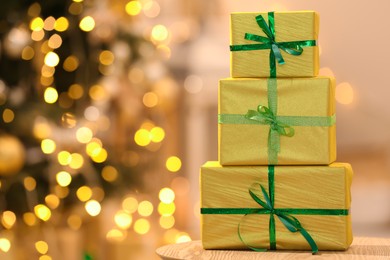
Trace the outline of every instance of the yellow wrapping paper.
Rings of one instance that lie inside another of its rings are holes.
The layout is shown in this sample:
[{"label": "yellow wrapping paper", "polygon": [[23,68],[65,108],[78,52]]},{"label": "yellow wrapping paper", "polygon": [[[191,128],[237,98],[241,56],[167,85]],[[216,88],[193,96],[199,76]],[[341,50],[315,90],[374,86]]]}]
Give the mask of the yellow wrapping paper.
[{"label": "yellow wrapping paper", "polygon": [[[325,117],[335,115],[335,98],[334,79],[327,77],[317,77],[315,78],[277,78],[277,116],[304,116]],[[293,137],[280,136],[280,151],[278,155],[278,165],[326,165],[336,160],[336,126],[293,126],[295,133]],[[268,165],[268,138],[270,125],[242,124],[231,124],[219,123],[219,152],[219,160],[222,165]],[[246,114],[248,110],[256,110],[258,105],[268,106],[267,79],[242,78],[244,79],[225,79],[220,81],[219,88],[219,114]]]},{"label": "yellow wrapping paper", "polygon": [[[327,166],[275,166],[275,176],[274,180],[275,190],[275,208],[341,209],[350,209],[351,196],[350,189],[353,173],[350,165],[346,163],[334,163]],[[222,166],[217,162],[207,162],[201,169],[200,181],[201,195],[201,208],[262,208],[251,197],[248,192],[248,188],[255,182],[260,182],[268,191],[268,166]],[[269,214],[262,215],[250,214],[245,216],[237,214],[201,214],[201,222],[202,244],[205,249],[248,249],[238,236],[238,226],[240,222],[242,239],[251,246],[259,248],[269,248]],[[351,214],[346,216],[308,215],[294,215],[315,241],[320,250],[346,250],[352,242]],[[291,233],[275,215],[276,235],[276,249],[310,250],[310,246],[299,232]]]},{"label": "yellow wrapping paper", "polygon": [[[275,12],[275,42],[318,40],[319,20],[318,14],[312,11],[301,11],[297,12]],[[269,57],[270,49],[264,50],[238,51],[231,51],[231,77],[270,77],[270,72]],[[319,59],[318,42],[316,46],[303,47],[303,53],[298,56],[294,56],[281,51],[283,57],[285,61],[284,65],[276,65],[277,77],[312,77],[318,75],[319,65]],[[231,30],[230,45],[256,44],[260,43],[244,39],[245,33],[249,33],[261,36],[266,36],[256,22],[256,16],[261,14],[268,24],[268,17],[267,13],[231,13]]]}]

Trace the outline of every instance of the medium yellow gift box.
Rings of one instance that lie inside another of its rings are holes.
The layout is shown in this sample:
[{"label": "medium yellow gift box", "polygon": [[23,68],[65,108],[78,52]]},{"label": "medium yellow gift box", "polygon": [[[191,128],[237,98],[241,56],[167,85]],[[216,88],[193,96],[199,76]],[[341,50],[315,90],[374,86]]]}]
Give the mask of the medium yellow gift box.
[{"label": "medium yellow gift box", "polygon": [[353,172],[350,165],[346,163],[334,163],[327,166],[222,166],[217,162],[208,162],[202,166],[200,178],[201,198],[201,228],[202,244],[205,249],[253,249],[258,251],[262,249],[279,249],[302,250],[346,250],[352,242],[351,219],[349,212],[351,199],[350,190]]},{"label": "medium yellow gift box", "polygon": [[219,89],[219,98],[218,119],[219,123],[218,144],[219,162],[224,165],[326,165],[336,160],[335,96],[334,78],[325,77],[317,77],[315,78],[294,78],[260,79],[248,78],[220,80]]},{"label": "medium yellow gift box", "polygon": [[319,65],[319,53],[317,44],[319,25],[319,18],[317,13],[312,11],[301,11],[297,12],[243,13],[231,13],[231,35],[230,39],[231,61],[231,77],[312,77],[318,75]]}]

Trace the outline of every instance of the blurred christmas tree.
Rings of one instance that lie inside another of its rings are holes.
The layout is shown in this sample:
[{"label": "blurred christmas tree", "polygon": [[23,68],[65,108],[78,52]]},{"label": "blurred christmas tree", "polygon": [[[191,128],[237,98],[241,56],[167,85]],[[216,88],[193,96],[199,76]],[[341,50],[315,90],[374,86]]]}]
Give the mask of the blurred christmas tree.
[{"label": "blurred christmas tree", "polygon": [[[159,7],[156,1],[91,1],[75,0],[71,1],[19,0],[3,2],[0,12],[0,172],[1,179],[0,198],[1,223],[5,229],[12,230],[15,225],[33,227],[49,221],[53,226],[67,225],[77,230],[83,222],[84,215],[95,216],[100,214],[102,200],[110,195],[122,198],[131,190],[135,193],[155,193],[160,191],[162,228],[173,227],[174,193],[170,188],[160,189],[158,182],[165,182],[154,172],[167,164],[166,172],[180,170],[180,159],[174,156],[165,159],[161,154],[167,134],[176,126],[176,104],[180,91],[163,61],[170,55],[170,49],[165,43],[169,35],[165,26],[157,25],[145,31],[142,26],[142,19],[149,19],[158,15]],[[114,217],[120,229],[111,236],[120,236],[130,225],[133,220],[132,215],[140,206],[136,198],[129,197],[123,200],[123,209]],[[140,215],[146,217],[152,214],[153,201],[145,200]],[[144,222],[137,227],[140,234],[148,232],[149,224]],[[7,251],[7,242],[0,239],[0,250]],[[169,153],[176,150],[171,147]]]}]

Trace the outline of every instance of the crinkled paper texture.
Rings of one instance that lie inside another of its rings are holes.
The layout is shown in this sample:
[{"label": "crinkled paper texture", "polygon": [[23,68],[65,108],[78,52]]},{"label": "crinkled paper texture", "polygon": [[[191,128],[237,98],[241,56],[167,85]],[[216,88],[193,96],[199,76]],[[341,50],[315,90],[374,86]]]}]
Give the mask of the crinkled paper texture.
[{"label": "crinkled paper texture", "polygon": [[[319,20],[318,13],[311,11],[300,11],[298,12],[275,12],[275,37],[277,42],[314,40],[318,40]],[[270,49],[265,50],[237,51],[231,51],[231,77],[270,77],[269,57]],[[318,42],[317,46],[303,47],[303,53],[298,56],[294,56],[282,51],[281,52],[286,63],[283,65],[276,65],[277,77],[312,77],[318,75],[319,65],[319,59]],[[261,14],[268,24],[268,17],[267,13],[231,13],[231,30],[230,45],[255,44],[260,43],[244,39],[245,33],[249,33],[262,36],[266,36],[258,25],[255,17]]]},{"label": "crinkled paper texture", "polygon": [[[350,165],[346,163],[334,163],[328,166],[275,166],[275,208],[350,209],[351,198],[350,189],[353,173]],[[261,207],[249,196],[248,189],[252,183],[259,182],[268,190],[268,166],[222,166],[217,162],[207,162],[201,169],[200,181],[201,195],[201,208],[256,208]],[[269,215],[248,215],[244,217],[240,215],[230,215],[202,214],[201,219],[202,242],[205,249],[248,249],[239,238],[237,232],[237,226],[241,222],[241,235],[247,244],[260,248],[269,248]],[[346,250],[352,242],[351,216],[294,215],[315,240],[320,250]],[[291,233],[280,221],[275,215],[276,231],[276,249],[310,250],[310,246],[300,233]]]},{"label": "crinkled paper texture", "polygon": [[[277,116],[318,116],[323,117],[332,116],[335,112],[335,83],[333,78],[325,77],[318,77],[314,78],[277,78]],[[278,165],[326,165],[336,160],[336,125],[328,127],[320,126],[294,126],[295,135],[291,137],[280,136],[280,151],[278,155]],[[268,165],[268,141],[269,125],[242,124],[219,124],[219,143],[219,160],[222,165]],[[264,105],[268,107],[268,98],[267,89],[268,79],[241,78],[243,79],[226,79],[220,80],[219,89],[219,114],[246,114],[248,110],[256,110],[258,105]]]}]

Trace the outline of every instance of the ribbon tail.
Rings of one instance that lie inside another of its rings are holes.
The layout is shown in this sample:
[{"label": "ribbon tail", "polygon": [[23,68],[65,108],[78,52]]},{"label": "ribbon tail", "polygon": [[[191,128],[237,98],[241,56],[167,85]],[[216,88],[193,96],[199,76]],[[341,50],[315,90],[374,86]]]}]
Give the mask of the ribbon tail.
[{"label": "ribbon tail", "polygon": [[277,75],[276,70],[276,61],[275,56],[273,51],[270,51],[269,57],[270,73],[270,78],[276,78]]},{"label": "ribbon tail", "polygon": [[278,63],[278,64],[283,65],[285,62],[280,51],[278,46],[276,44],[272,44],[271,49],[272,53],[273,52],[276,59]]},{"label": "ribbon tail", "polygon": [[279,133],[271,128],[270,128],[269,132],[268,141],[268,145],[269,163],[271,165],[276,165],[278,160],[278,154],[280,150],[280,137]]},{"label": "ribbon tail", "polygon": [[309,244],[311,248],[312,252],[313,255],[317,253],[318,253],[318,247],[316,243],[309,233],[302,227],[301,228],[299,231],[302,235],[307,241]]}]

